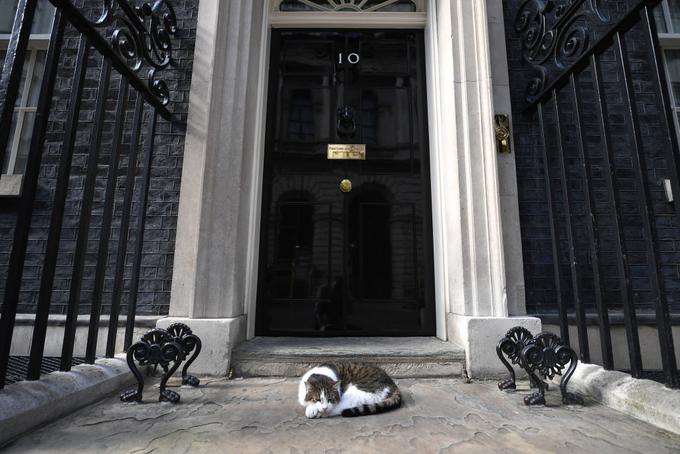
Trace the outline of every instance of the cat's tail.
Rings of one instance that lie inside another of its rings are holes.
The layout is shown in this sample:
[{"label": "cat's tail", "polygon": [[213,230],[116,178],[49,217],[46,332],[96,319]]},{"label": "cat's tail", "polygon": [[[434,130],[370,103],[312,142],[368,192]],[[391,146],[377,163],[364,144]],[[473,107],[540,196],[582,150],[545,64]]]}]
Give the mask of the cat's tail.
[{"label": "cat's tail", "polygon": [[359,416],[383,413],[400,407],[401,403],[401,394],[398,388],[384,400],[375,404],[366,404],[356,407],[343,410],[341,414],[344,417],[355,417]]}]

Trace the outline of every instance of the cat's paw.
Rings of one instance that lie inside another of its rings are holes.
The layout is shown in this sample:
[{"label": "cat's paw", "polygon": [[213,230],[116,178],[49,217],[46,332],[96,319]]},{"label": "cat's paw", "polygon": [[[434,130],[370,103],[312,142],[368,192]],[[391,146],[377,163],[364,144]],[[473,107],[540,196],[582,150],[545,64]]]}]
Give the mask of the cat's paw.
[{"label": "cat's paw", "polygon": [[306,417],[311,419],[320,417],[320,411],[316,408],[310,405],[306,407],[305,412]]}]

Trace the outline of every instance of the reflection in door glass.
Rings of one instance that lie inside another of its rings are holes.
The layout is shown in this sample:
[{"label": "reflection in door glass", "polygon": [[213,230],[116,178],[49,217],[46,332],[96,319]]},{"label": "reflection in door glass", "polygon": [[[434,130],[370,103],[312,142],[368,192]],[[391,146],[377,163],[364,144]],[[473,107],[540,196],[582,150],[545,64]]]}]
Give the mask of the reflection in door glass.
[{"label": "reflection in door glass", "polygon": [[[309,277],[312,270],[312,261],[314,226],[313,220],[314,216],[314,205],[304,201],[284,201],[279,204],[279,213],[277,247],[277,256],[273,268],[273,274],[276,297],[295,298],[304,298],[309,296],[311,283]],[[284,200],[292,197],[284,195]]]},{"label": "reflection in door glass", "polygon": [[292,92],[292,98],[290,102],[290,106],[288,118],[288,128],[287,135],[290,140],[308,141],[313,139],[315,134],[314,123],[314,116],[312,98],[309,90],[303,89],[297,89]]},{"label": "reflection in door glass", "polygon": [[350,243],[349,241],[351,264],[350,280],[353,296],[360,299],[387,299],[391,298],[392,278],[391,221],[391,205],[383,195],[377,191],[368,190],[361,193],[352,201],[349,218]]}]

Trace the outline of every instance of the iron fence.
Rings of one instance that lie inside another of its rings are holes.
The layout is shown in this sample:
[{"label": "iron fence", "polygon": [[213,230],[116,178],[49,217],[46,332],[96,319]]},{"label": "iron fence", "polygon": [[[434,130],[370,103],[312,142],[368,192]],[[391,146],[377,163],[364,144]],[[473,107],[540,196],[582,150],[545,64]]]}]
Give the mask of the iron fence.
[{"label": "iron fence", "polygon": [[[518,122],[527,124],[515,130],[535,135],[535,159],[542,161],[545,209],[551,257],[553,295],[556,300],[561,337],[568,344],[570,339],[569,327],[575,323],[580,360],[590,363],[591,351],[588,324],[597,324],[602,365],[608,369],[628,369],[637,379],[645,376],[640,340],[639,317],[652,318],[657,331],[664,382],[671,387],[680,387],[670,310],[674,295],[668,293],[678,279],[659,253],[663,223],[678,225],[680,214],[679,158],[676,131],[653,12],[658,0],[597,2],[581,1],[549,2],[530,0],[505,6],[515,21],[506,29],[521,44],[522,63],[532,69],[522,75],[526,89],[522,102],[514,101]],[[612,321],[622,312],[629,365],[616,364],[612,339]],[[674,226],[663,239],[674,241],[679,238]]]},{"label": "iron fence", "polygon": [[[65,371],[80,362],[94,363],[96,357],[104,289],[109,267],[111,236],[117,232],[115,259],[112,269],[111,299],[105,355],[111,358],[116,352],[117,331],[125,286],[129,288],[124,343],[125,350],[132,344],[152,167],[158,125],[172,121],[173,115],[168,109],[170,90],[160,74],[172,64],[173,39],[177,31],[177,21],[172,5],[165,0],[136,3],[123,0],[104,0],[100,17],[90,18],[70,0],[49,0],[56,7],[21,192],[17,200],[0,199],[0,211],[14,215],[13,236],[0,318],[0,389],[6,384],[8,369],[26,371],[25,379],[37,380],[42,372],[55,369],[55,358],[45,358],[44,352],[57,263],[63,236],[66,202],[74,166],[74,151],[85,120],[91,124],[79,210],[77,214],[75,248],[70,265],[70,283],[59,369]],[[59,160],[49,207],[49,228],[44,239],[45,249],[37,265],[41,272],[29,358],[10,355],[17,312],[27,260],[27,249],[38,193],[43,190],[41,163],[46,158]],[[38,0],[19,0],[0,82],[0,161],[4,159],[34,16]],[[96,244],[96,263],[91,294],[88,332],[84,358],[74,357],[77,318],[81,311],[82,287],[88,254],[93,254],[92,235]],[[52,117],[54,104],[67,101],[64,131],[54,131]],[[61,74],[71,69],[68,100],[55,98],[55,87]],[[77,50],[74,61],[64,57],[62,50],[66,39],[77,39]],[[94,204],[101,205],[100,232],[93,232],[92,221]],[[94,99],[93,118],[82,118],[81,105]],[[86,73],[98,70],[98,87],[86,87]],[[59,144],[56,159],[54,149],[46,145],[47,135]],[[129,277],[124,274],[131,246],[132,273]],[[115,192],[123,190],[122,203],[116,203]]]}]

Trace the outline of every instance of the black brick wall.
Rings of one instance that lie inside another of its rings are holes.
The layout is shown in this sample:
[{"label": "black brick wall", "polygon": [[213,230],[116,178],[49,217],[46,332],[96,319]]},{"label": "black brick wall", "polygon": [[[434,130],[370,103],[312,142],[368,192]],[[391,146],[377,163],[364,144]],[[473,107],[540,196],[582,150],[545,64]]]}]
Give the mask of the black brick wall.
[{"label": "black brick wall", "polygon": [[[513,119],[528,312],[532,314],[552,314],[557,312],[557,299],[543,157],[543,145],[537,109],[526,109],[526,85],[531,69],[522,57],[522,43],[515,30],[515,16],[521,1],[504,2],[513,110]],[[680,311],[680,232],[674,204],[666,201],[663,180],[677,170],[670,167],[671,135],[675,141],[675,132],[667,127],[654,74],[650,43],[641,22],[624,34],[633,88],[634,110],[637,115],[641,141],[641,154],[648,167],[646,187],[653,201],[650,208],[654,216],[664,284],[672,310]],[[568,221],[560,173],[560,148],[565,158],[570,211],[573,224],[577,275],[582,297],[590,313],[594,312],[595,297],[584,180],[578,149],[574,98],[569,84],[557,89],[557,96],[544,103],[545,140],[551,177],[552,201],[556,218],[562,293],[572,311],[573,296],[567,236]],[[624,242],[628,257],[635,303],[639,312],[652,312],[654,295],[651,290],[650,257],[646,249],[648,238],[643,229],[642,187],[633,167],[633,126],[627,113],[621,63],[611,47],[599,55],[603,74],[604,87],[603,100],[610,145],[614,151],[614,168],[624,227]],[[579,105],[584,127],[584,148],[591,161],[594,215],[600,238],[600,256],[605,286],[605,301],[611,313],[621,311],[620,278],[616,264],[615,219],[610,196],[604,176],[608,161],[600,128],[592,67],[586,67],[575,74]],[[593,28],[592,42],[607,27],[611,26],[634,1],[604,2],[609,9],[611,21],[600,29]],[[559,111],[559,131],[556,113],[556,104]]]},{"label": "black brick wall", "polygon": [[[173,65],[160,76],[168,83],[171,94],[169,109],[175,114],[171,123],[159,118],[156,131],[139,288],[138,314],[166,314],[168,310],[174,253],[184,143],[196,28],[198,0],[172,0],[178,23],[178,32],[173,43]],[[41,167],[21,294],[19,312],[31,312],[35,310],[49,225],[58,165],[68,109],[79,34],[69,25],[62,53]],[[64,313],[69,294],[87,164],[102,59],[94,49],[90,57],[79,122],[57,264],[51,308],[51,313]],[[113,71],[107,105],[89,237],[89,244],[81,295],[80,313],[89,313],[92,296],[103,214],[105,190],[111,152],[115,107],[121,76]],[[103,300],[105,314],[110,303],[127,167],[135,93],[132,88],[127,98],[122,152],[117,174],[113,222]],[[0,272],[6,274],[13,232],[12,200],[0,200]],[[127,252],[123,312],[128,299],[133,253],[136,241],[134,230],[138,220],[133,215]],[[134,214],[140,194],[143,149],[150,109],[145,107],[143,130],[137,163],[133,210]],[[81,0],[77,3],[90,18],[99,16],[101,1]],[[139,73],[144,80],[147,71],[144,67]]]}]

